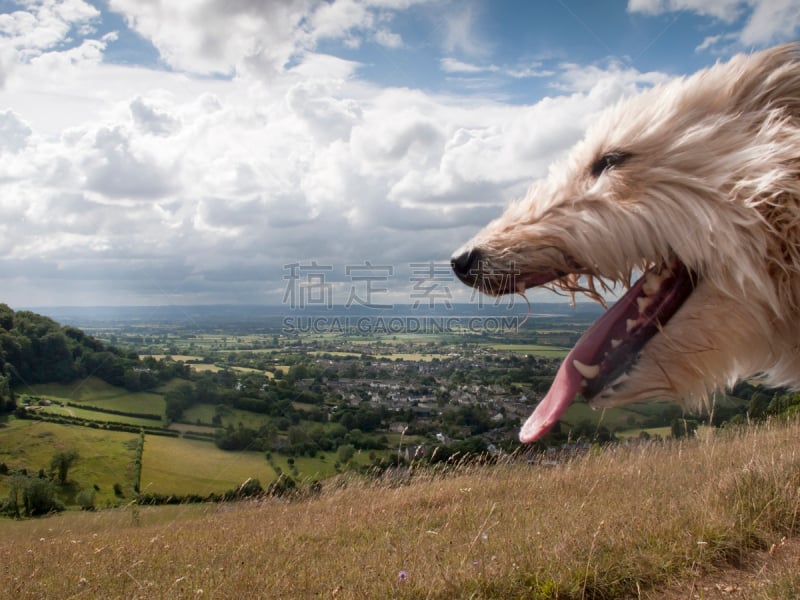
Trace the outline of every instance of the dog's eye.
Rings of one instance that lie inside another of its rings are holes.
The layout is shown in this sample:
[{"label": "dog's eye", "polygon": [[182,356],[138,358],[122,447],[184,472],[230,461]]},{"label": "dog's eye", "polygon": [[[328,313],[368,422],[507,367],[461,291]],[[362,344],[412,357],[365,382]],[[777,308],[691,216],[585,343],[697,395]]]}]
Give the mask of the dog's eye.
[{"label": "dog's eye", "polygon": [[598,177],[603,174],[606,170],[620,165],[632,156],[632,153],[621,151],[613,151],[605,154],[598,159],[591,167],[591,173],[594,177]]}]

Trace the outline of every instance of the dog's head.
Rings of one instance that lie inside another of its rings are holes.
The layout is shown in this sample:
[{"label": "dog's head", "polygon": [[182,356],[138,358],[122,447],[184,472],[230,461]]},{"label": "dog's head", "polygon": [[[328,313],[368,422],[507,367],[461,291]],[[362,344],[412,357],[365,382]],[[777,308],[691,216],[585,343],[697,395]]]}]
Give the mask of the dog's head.
[{"label": "dog's head", "polygon": [[523,428],[520,439],[531,442],[552,426],[578,393],[597,405],[621,404],[651,397],[705,398],[708,392],[745,375],[772,369],[778,360],[768,339],[774,329],[796,318],[800,292],[800,167],[800,65],[796,46],[786,46],[750,56],[740,56],[684,79],[678,79],[625,100],[598,117],[581,142],[521,199],[453,255],[452,266],[459,279],[489,294],[521,293],[533,286],[547,286],[571,293],[584,293],[598,301],[615,286],[629,289],[585,334],[563,362],[550,391]]}]

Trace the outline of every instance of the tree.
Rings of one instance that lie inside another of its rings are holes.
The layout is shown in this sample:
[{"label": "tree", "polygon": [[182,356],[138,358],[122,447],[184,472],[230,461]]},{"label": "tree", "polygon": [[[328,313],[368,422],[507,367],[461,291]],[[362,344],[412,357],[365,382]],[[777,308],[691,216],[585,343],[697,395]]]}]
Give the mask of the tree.
[{"label": "tree", "polygon": [[673,420],[671,427],[671,431],[672,437],[677,439],[694,437],[695,434],[698,427],[698,424],[696,420],[682,418]]},{"label": "tree", "polygon": [[21,474],[16,474],[12,477],[8,499],[4,504],[4,511],[8,514],[17,518],[24,516],[30,517],[64,510],[64,505],[57,499],[54,485],[52,481],[36,477],[31,477]]},{"label": "tree", "polygon": [[355,449],[353,445],[349,444],[346,444],[339,446],[337,453],[339,462],[345,464],[349,462],[353,457],[355,453]]},{"label": "tree", "polygon": [[52,458],[50,468],[56,473],[58,482],[62,486],[66,484],[67,482],[69,470],[77,460],[79,456],[78,452],[73,449],[57,452]]},{"label": "tree", "polygon": [[166,408],[165,413],[169,421],[176,421],[181,418],[184,410],[192,405],[195,401],[195,388],[190,382],[181,382],[177,387],[165,393]]},{"label": "tree", "polygon": [[92,488],[87,488],[78,493],[76,500],[77,504],[81,507],[81,510],[88,511],[95,511],[95,499],[96,491]]}]

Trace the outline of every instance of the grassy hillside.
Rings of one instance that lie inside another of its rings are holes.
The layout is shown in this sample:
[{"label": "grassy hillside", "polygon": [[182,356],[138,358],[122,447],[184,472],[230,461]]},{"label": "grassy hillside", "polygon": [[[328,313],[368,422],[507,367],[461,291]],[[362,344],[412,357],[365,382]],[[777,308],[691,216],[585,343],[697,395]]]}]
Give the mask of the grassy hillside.
[{"label": "grassy hillside", "polygon": [[[142,493],[183,495],[194,494],[205,496],[212,492],[219,493],[235,488],[249,478],[258,479],[264,486],[277,478],[276,466],[282,472],[304,482],[324,479],[337,474],[334,465],[337,459],[334,453],[326,457],[322,454],[315,458],[301,456],[293,459],[294,473],[287,457],[274,454],[268,464],[263,452],[241,452],[223,451],[208,442],[148,435],[145,442],[141,486]],[[368,464],[370,460],[367,452],[357,452],[353,459],[353,464]]]},{"label": "grassy hillside", "polygon": [[28,523],[0,522],[0,555],[5,556],[0,596],[23,598],[60,597],[241,598],[524,598],[539,599],[618,598],[788,598],[800,595],[796,536],[800,531],[800,424],[713,435],[702,441],[599,450],[569,463],[547,469],[520,461],[511,464],[398,474],[376,483],[351,478],[325,483],[320,497],[289,502],[272,499],[239,505],[105,511],[90,515],[74,513]]},{"label": "grassy hillside", "polygon": [[[53,454],[59,451],[75,449],[81,456],[70,471],[69,478],[75,485],[67,492],[72,494],[81,489],[97,486],[96,506],[100,507],[125,501],[114,496],[113,485],[119,483],[128,499],[132,498],[135,454],[137,435],[128,433],[28,420],[12,420],[0,430],[0,460],[13,470],[25,468],[32,474],[43,468],[48,471]],[[0,477],[0,498],[8,495],[8,477]],[[73,502],[75,498],[64,498]]]},{"label": "grassy hillside", "polygon": [[267,463],[262,452],[224,452],[208,442],[146,435],[142,468],[141,489],[142,493],[154,493],[184,495],[192,493],[205,496],[212,492],[220,493],[236,487],[249,478],[259,479],[264,484],[276,478],[275,472]]},{"label": "grassy hillside", "polygon": [[76,402],[109,410],[116,410],[149,414],[163,414],[165,407],[164,395],[148,392],[131,392],[119,387],[111,385],[95,377],[89,377],[70,384],[62,384],[56,383],[32,385],[18,391],[23,395],[31,395],[52,400]]}]

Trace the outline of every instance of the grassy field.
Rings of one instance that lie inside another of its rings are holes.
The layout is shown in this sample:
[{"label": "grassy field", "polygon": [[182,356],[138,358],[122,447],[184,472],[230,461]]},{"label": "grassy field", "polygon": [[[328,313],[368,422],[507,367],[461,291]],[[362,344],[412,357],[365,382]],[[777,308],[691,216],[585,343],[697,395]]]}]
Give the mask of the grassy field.
[{"label": "grassy field", "polygon": [[377,354],[376,358],[387,360],[418,361],[416,362],[429,362],[435,359],[446,359],[447,357],[441,354],[425,353],[395,352],[397,353],[385,354]]},{"label": "grassy field", "polygon": [[[270,417],[266,415],[241,410],[234,408],[228,408],[222,416],[222,425],[225,426],[231,425],[235,427],[240,423],[249,428],[254,429],[259,429],[260,427],[269,423]],[[192,423],[211,424],[216,411],[216,407],[208,404],[196,404],[184,410],[182,420],[188,423]]]},{"label": "grassy field", "polygon": [[532,344],[490,344],[489,346],[494,349],[549,358],[563,358],[569,352],[569,348],[563,348],[551,346]]},{"label": "grassy field", "polygon": [[272,373],[259,369],[235,366],[221,366],[214,364],[192,364],[191,368],[198,372],[216,372],[225,370],[229,370],[244,373],[252,373],[261,374],[271,378]]},{"label": "grassy field", "polygon": [[628,429],[639,429],[642,423],[656,411],[661,410],[664,405],[659,403],[639,404],[620,407],[593,409],[589,404],[583,402],[575,402],[568,409],[561,420],[574,426],[583,421],[594,423],[598,426],[606,426],[609,430],[620,431]]},{"label": "grassy field", "polygon": [[[180,495],[193,494],[206,495],[212,492],[223,492],[238,486],[249,478],[258,479],[263,486],[276,479],[277,473],[267,461],[263,452],[232,452],[219,450],[214,444],[202,441],[171,438],[159,436],[146,436],[142,472],[142,492]],[[335,475],[335,452],[323,458],[298,457],[294,459],[295,474],[286,457],[274,455],[272,464],[301,481],[318,480]],[[354,458],[356,465],[369,463],[368,453],[358,453]]]},{"label": "grassy field", "polygon": [[[70,471],[69,478],[77,489],[89,488],[96,484],[99,488],[96,498],[96,505],[116,504],[120,501],[113,494],[113,483],[119,483],[129,499],[133,486],[133,465],[137,435],[129,433],[101,430],[78,426],[62,425],[30,420],[12,420],[0,429],[0,462],[5,462],[11,470],[25,469],[34,474],[41,468],[48,472],[51,459],[55,452],[76,449],[81,456]],[[0,498],[8,495],[8,478],[0,477]]]},{"label": "grassy field", "polygon": [[551,469],[519,463],[490,466],[457,466],[448,471],[417,471],[378,482],[347,478],[324,484],[320,497],[292,502],[268,499],[239,505],[141,509],[135,521],[130,509],[90,515],[73,513],[40,521],[0,522],[0,555],[4,556],[0,596],[23,599],[48,597],[253,598],[427,598],[445,600],[453,598],[600,599],[628,598],[783,599],[800,595],[799,545],[795,537],[800,531],[800,426],[796,424],[719,435],[703,441],[651,445],[640,449],[607,448]]},{"label": "grassy field", "polygon": [[139,358],[144,359],[149,357],[159,361],[160,361],[168,357],[176,361],[183,362],[197,361],[198,362],[203,360],[203,357],[195,355],[183,355],[177,354],[173,355],[163,354],[142,354]]},{"label": "grassy field", "polygon": [[23,395],[31,395],[58,401],[76,402],[108,409],[147,414],[163,414],[165,409],[165,402],[161,394],[146,392],[130,392],[122,388],[113,386],[95,377],[89,377],[72,384],[36,384],[17,391]]},{"label": "grassy field", "polygon": [[67,416],[103,423],[108,422],[118,423],[140,427],[161,427],[164,422],[154,420],[107,413],[91,410],[91,408],[82,408],[67,406],[53,405],[41,408],[41,412],[52,415]]},{"label": "grassy field", "polygon": [[203,441],[190,440],[148,435],[145,439],[141,483],[141,492],[146,493],[154,493],[184,495],[192,493],[202,495],[206,495],[212,492],[222,492],[238,486],[249,478],[257,478],[264,484],[274,479],[275,473],[267,463],[262,452],[228,452],[218,449],[214,444]]}]

